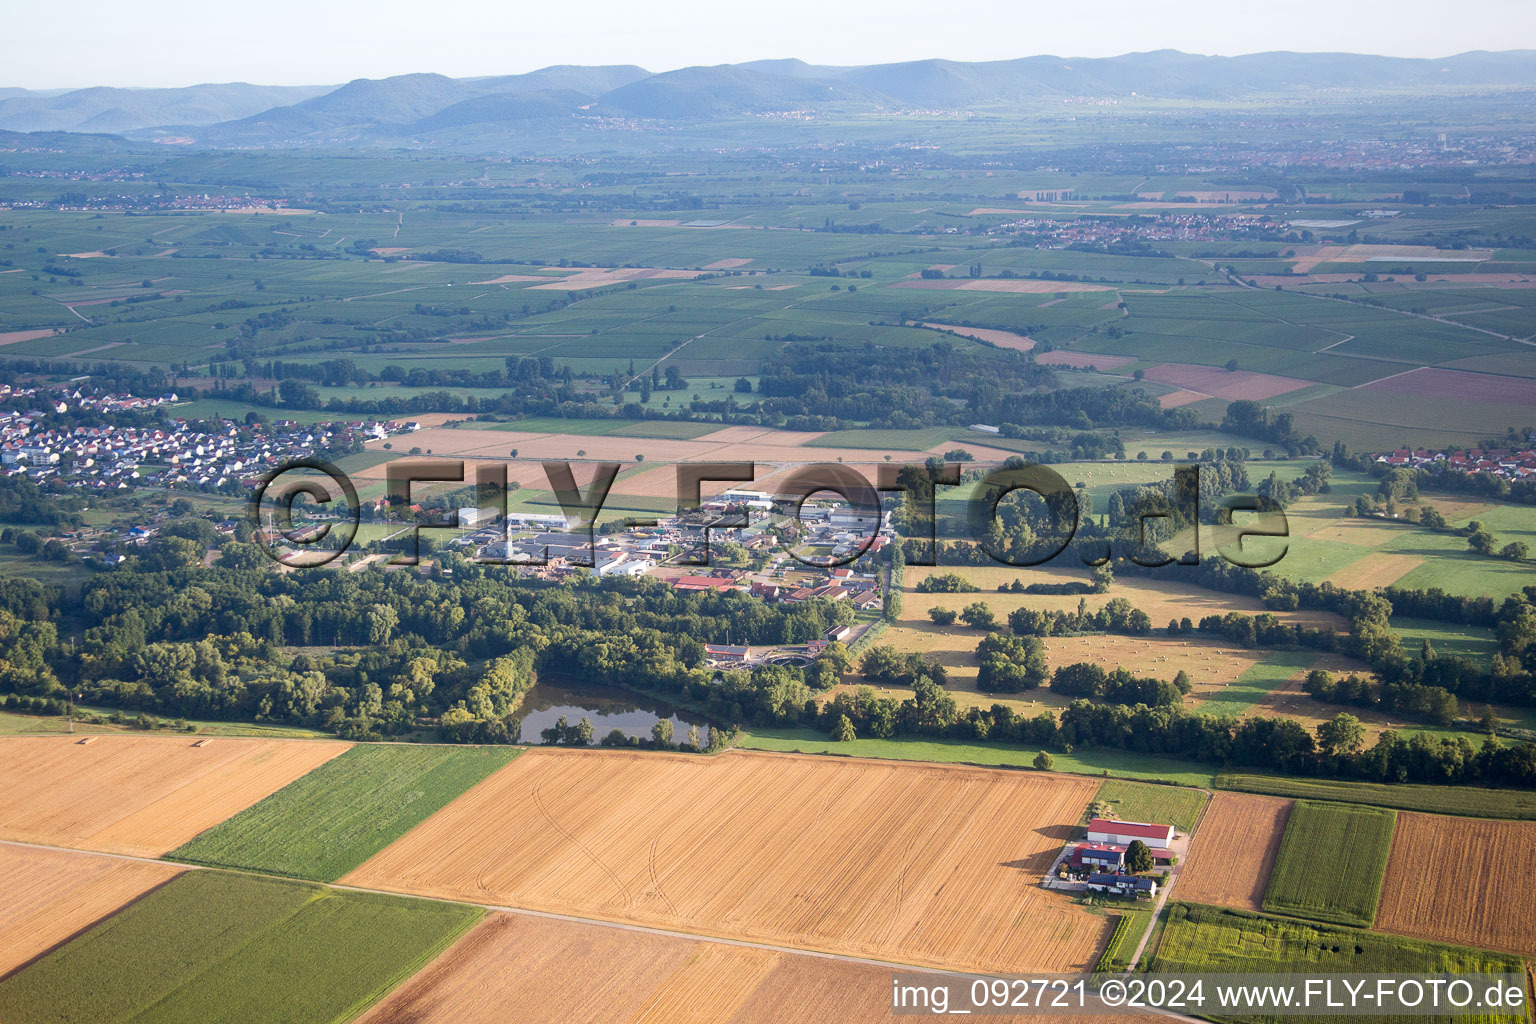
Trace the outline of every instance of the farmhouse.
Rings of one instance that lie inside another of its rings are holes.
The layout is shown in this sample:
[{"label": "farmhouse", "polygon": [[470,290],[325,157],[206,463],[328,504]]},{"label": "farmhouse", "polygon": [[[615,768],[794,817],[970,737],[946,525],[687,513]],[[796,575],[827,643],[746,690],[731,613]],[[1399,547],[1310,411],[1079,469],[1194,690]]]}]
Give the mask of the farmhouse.
[{"label": "farmhouse", "polygon": [[1126,847],[1122,845],[1101,843],[1084,843],[1076,846],[1072,851],[1069,858],[1069,865],[1075,871],[1090,870],[1096,872],[1119,872],[1124,866]]},{"label": "farmhouse", "polygon": [[1173,839],[1174,828],[1170,825],[1124,821],[1101,818],[1094,818],[1087,825],[1087,838],[1090,843],[1096,843],[1128,846],[1132,841],[1139,840],[1150,847],[1167,849]]},{"label": "farmhouse", "polygon": [[1120,895],[1139,896],[1155,896],[1159,887],[1155,879],[1119,874],[1091,874],[1086,883],[1088,889],[1099,892],[1112,892]]}]

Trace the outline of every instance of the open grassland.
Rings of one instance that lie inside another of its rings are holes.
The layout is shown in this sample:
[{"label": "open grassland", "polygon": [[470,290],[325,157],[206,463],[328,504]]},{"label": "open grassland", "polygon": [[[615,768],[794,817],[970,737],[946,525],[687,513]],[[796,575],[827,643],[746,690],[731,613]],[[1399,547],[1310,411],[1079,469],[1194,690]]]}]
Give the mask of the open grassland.
[{"label": "open grassland", "polygon": [[1178,833],[1188,833],[1196,829],[1207,801],[1207,794],[1200,790],[1176,786],[1158,785],[1114,779],[1103,782],[1094,798],[1094,806],[1104,805],[1114,819],[1125,821],[1150,822],[1174,825]]},{"label": "open grassland", "polygon": [[[1344,973],[1419,974],[1496,972],[1525,973],[1520,960],[1514,956],[1338,926],[1264,917],[1238,910],[1175,902],[1169,904],[1167,920],[1151,969],[1156,972],[1306,973],[1312,975]],[[1234,1019],[1249,1021],[1272,1019],[1295,1022],[1336,1020],[1340,1017],[1294,1015],[1277,1018],[1246,1014]],[[1466,1016],[1453,1019],[1466,1022],[1500,1020],[1513,1024],[1527,1020],[1523,1008],[1518,1014],[1500,1018]],[[1402,1017],[1373,1016],[1376,1021],[1425,1021],[1425,1016]]]},{"label": "open grassland", "polygon": [[[143,737],[143,731],[128,723],[118,724],[103,720],[88,722],[56,715],[40,715],[0,712],[0,736],[23,735],[39,736],[72,734],[78,737],[89,735],[130,735]],[[228,736],[252,738],[293,739],[333,738],[332,734],[302,727],[271,723],[253,723],[188,720],[188,726],[195,730],[194,736]],[[117,709],[94,709],[76,704],[77,710],[108,714]]]},{"label": "open grassland", "polygon": [[1315,800],[1326,800],[1432,813],[1519,820],[1536,820],[1536,793],[1524,790],[1411,784],[1386,784],[1349,780],[1311,779],[1267,775],[1222,773],[1215,776],[1214,785],[1219,789]]},{"label": "open grassland", "polygon": [[348,885],[465,899],[925,965],[984,970],[1070,971],[1092,966],[1102,945],[1107,923],[1036,885],[1097,788],[1090,780],[1054,775],[735,752],[712,758],[607,752],[535,750],[525,754],[343,879]]},{"label": "open grassland", "polygon": [[243,1020],[325,1024],[350,1020],[446,947],[481,916],[479,908],[365,893],[344,893],[305,884],[209,871],[191,871],[0,983],[0,1016],[9,1024],[148,1022],[172,1024]]},{"label": "open grassland", "polygon": [[1399,813],[1376,925],[1380,930],[1536,956],[1536,890],[1530,883],[1530,857],[1536,846],[1536,823],[1514,823],[1414,813]]},{"label": "open grassland", "polygon": [[0,838],[144,856],[160,856],[349,749],[349,743],[221,738],[201,741],[186,737],[102,736],[83,742],[73,737],[7,737],[0,740],[0,791],[7,795],[0,807]]},{"label": "open grassland", "polygon": [[1292,802],[1284,799],[1219,791],[1213,796],[1178,880],[1178,896],[1184,900],[1254,911],[1260,911]]},{"label": "open grassland", "polygon": [[6,896],[0,903],[0,978],[6,975],[147,892],[182,873],[179,867],[67,851],[0,844],[0,878],[5,878]]},{"label": "open grassland", "polygon": [[1375,917],[1392,840],[1396,811],[1366,806],[1299,800],[1290,812],[1263,901],[1264,911],[1310,918],[1337,924],[1369,926]]},{"label": "open grassland", "polygon": [[332,881],[350,871],[512,759],[517,749],[391,745],[357,746],[174,851],[172,860],[241,868],[320,881]]},{"label": "open grassland", "polygon": [[[857,739],[850,741],[831,740],[818,730],[759,728],[741,738],[741,745],[747,749],[962,764],[993,767],[1030,768],[1038,748],[950,739]],[[1183,786],[1210,786],[1215,775],[1196,763],[1168,757],[1103,748],[1075,750],[1072,754],[1051,752],[1056,772],[1160,781]]]},{"label": "open grassland", "polygon": [[[502,1024],[513,1006],[521,1024],[566,1024],[571,1021],[599,1021],[611,1024],[869,1024],[891,1020],[890,969],[873,965],[527,915],[493,914],[450,950],[364,1016],[361,1024]],[[1061,1024],[1087,1024],[1089,1017],[1065,1016]],[[1033,1017],[1007,1015],[996,1019],[1019,1024]]]}]

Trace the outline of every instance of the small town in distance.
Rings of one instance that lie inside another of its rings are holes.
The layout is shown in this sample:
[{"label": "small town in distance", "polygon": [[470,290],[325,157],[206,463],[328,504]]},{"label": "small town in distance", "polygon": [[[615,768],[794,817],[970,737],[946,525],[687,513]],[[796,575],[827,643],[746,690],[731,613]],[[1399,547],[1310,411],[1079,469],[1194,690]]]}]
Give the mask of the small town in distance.
[{"label": "small town in distance", "polygon": [[[0,1020],[8,1024],[599,1024],[862,1024],[950,1012],[1035,1021],[1050,978],[1068,1019],[1528,1021],[1536,941],[1536,385],[1536,21],[1505,3],[1323,10],[1309,0],[1269,20],[1187,4],[1139,11],[979,10],[988,27],[896,9],[623,12],[602,0],[579,19],[478,3],[399,18],[336,4],[236,20],[215,6],[191,21],[89,1],[68,32],[24,9],[0,97],[0,879]],[[1217,994],[1253,977],[1346,999],[1359,977],[1499,994],[1469,1007],[1305,1003],[1287,1012]]]}]

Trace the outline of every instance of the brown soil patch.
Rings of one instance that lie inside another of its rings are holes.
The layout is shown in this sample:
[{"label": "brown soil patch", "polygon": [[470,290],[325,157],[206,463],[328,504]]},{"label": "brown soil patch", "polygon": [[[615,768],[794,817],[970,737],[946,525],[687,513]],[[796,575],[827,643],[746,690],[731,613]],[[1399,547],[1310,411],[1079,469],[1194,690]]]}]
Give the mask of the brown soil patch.
[{"label": "brown soil patch", "polygon": [[1148,368],[1145,373],[1146,380],[1168,384],[1209,397],[1217,397],[1229,400],[1249,399],[1254,400],[1267,398],[1310,386],[1312,382],[1291,378],[1242,370],[1230,371],[1218,368],[1191,364],[1168,363]]},{"label": "brown soil patch", "polygon": [[1377,929],[1429,939],[1536,956],[1536,888],[1529,883],[1527,866],[1531,849],[1536,845],[1536,823],[1473,819],[1399,811],[1376,923]]},{"label": "brown soil patch", "polygon": [[1536,379],[1426,367],[1360,385],[1361,389],[1413,396],[1462,400],[1468,402],[1536,406]]},{"label": "brown soil patch", "polygon": [[160,856],[298,778],[352,746],[345,742],[216,738],[197,748],[188,737],[97,737],[86,745],[69,736],[40,738],[10,737],[0,739],[0,791],[7,795],[0,811],[0,838],[148,857]]},{"label": "brown soil patch", "polygon": [[[449,951],[360,1019],[365,1024],[503,1024],[508,1007],[517,1007],[517,1019],[524,1024],[567,1024],[570,1020],[604,1024],[864,1024],[891,1020],[890,968],[570,921],[504,913],[491,916]],[[994,1018],[1004,1024],[1019,1024],[1037,1018],[1011,1015]],[[1056,1017],[1062,1024],[1087,1024],[1093,1017]]]},{"label": "brown soil patch", "polygon": [[1258,912],[1262,909],[1262,901],[1292,803],[1289,799],[1218,791],[1214,794],[1190,848],[1188,860],[1180,873],[1177,889],[1179,899]]},{"label": "brown soil patch", "polygon": [[343,879],[347,884],[550,911],[918,964],[981,970],[1068,972],[1089,967],[1101,947],[1109,924],[1037,885],[1097,788],[1091,779],[943,766],[734,752],[711,758],[590,751],[533,750],[514,761]]},{"label": "brown soil patch", "polygon": [[1184,390],[1180,390],[1160,396],[1158,400],[1161,408],[1175,408],[1195,403],[1206,399],[1210,396]]},{"label": "brown soil patch", "polygon": [[58,850],[0,845],[0,877],[6,880],[6,898],[0,902],[0,977],[22,966],[159,885],[183,872],[180,867]]},{"label": "brown soil patch", "polygon": [[1411,555],[1376,552],[1368,555],[1351,563],[1328,577],[1328,581],[1340,587],[1358,590],[1371,590],[1392,584],[1423,563],[1423,558]]},{"label": "brown soil patch", "polygon": [[988,342],[1000,348],[1022,351],[1029,351],[1035,347],[1035,341],[1027,336],[1004,330],[976,328],[937,323],[923,323],[922,326],[948,332],[952,332],[961,336]]},{"label": "brown soil patch", "polygon": [[708,270],[735,269],[752,263],[754,260],[750,258],[724,258],[705,265],[703,269]]},{"label": "brown soil patch", "polygon": [[56,335],[61,332],[53,329],[39,329],[37,330],[29,330],[9,332],[0,332],[0,346],[29,341]]},{"label": "brown soil patch", "polygon": [[1096,367],[1100,369],[1112,369],[1127,365],[1138,361],[1136,357],[1087,352],[1072,350],[1059,349],[1048,352],[1036,354],[1035,361],[1043,365],[1061,365],[1077,367]]}]

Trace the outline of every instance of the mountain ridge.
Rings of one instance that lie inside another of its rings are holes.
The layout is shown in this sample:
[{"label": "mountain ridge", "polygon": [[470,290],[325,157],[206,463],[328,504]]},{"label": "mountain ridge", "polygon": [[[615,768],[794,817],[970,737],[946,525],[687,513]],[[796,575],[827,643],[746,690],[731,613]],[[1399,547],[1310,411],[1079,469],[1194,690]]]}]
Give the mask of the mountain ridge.
[{"label": "mountain ridge", "polygon": [[426,72],[352,81],[334,86],[260,86],[238,83],[141,90],[101,86],[61,93],[0,89],[0,131],[116,133],[146,141],[171,136],[207,146],[279,146],[408,139],[420,133],[465,132],[494,133],[520,124],[590,117],[686,122],[785,112],[947,110],[1005,112],[1071,99],[1220,102],[1355,92],[1363,94],[1536,88],[1536,50],[1474,51],[1441,58],[1400,58],[1363,54],[1278,51],[1223,57],[1158,50],[1093,59],[1038,55],[979,63],[934,59],[841,67],[784,58],[651,72],[635,65],[557,65],[522,74],[458,79]]}]

